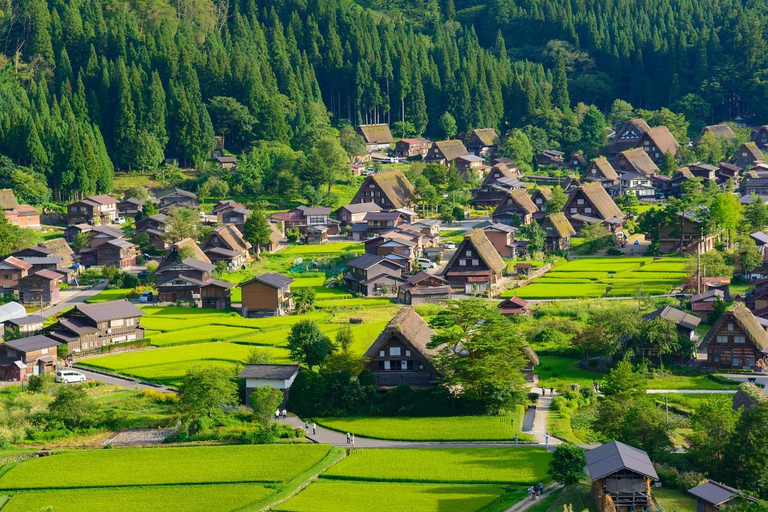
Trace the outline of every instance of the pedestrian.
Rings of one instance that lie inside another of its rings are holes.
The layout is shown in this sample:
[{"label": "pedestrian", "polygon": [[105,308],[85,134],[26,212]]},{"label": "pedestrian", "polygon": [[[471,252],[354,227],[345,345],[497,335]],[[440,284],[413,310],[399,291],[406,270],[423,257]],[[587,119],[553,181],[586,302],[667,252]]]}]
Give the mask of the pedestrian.
[{"label": "pedestrian", "polygon": [[527,491],[528,493],[528,498],[529,500],[532,499],[533,488],[531,487],[529,487]]},{"label": "pedestrian", "polygon": [[545,396],[546,394],[546,388],[542,387],[542,395]]},{"label": "pedestrian", "polygon": [[553,396],[554,396],[554,388],[552,387],[550,387],[550,395]]},{"label": "pedestrian", "polygon": [[305,432],[305,434],[309,435],[308,434],[309,428],[309,424],[306,422],[305,422],[304,426]]},{"label": "pedestrian", "polygon": [[355,446],[355,437],[353,432],[351,435],[351,445],[354,446]]},{"label": "pedestrian", "polygon": [[544,490],[543,482],[540,482],[539,485],[540,494],[543,494]]},{"label": "pedestrian", "polygon": [[548,449],[549,437],[550,437],[548,433],[545,433],[545,447],[547,447]]},{"label": "pedestrian", "polygon": [[282,415],[283,419],[287,419],[287,410],[284,408],[282,411]]},{"label": "pedestrian", "polygon": [[515,434],[514,439],[515,446],[519,445],[518,444],[518,434]]},{"label": "pedestrian", "polygon": [[351,438],[351,436],[349,432],[347,432],[346,435],[346,443],[349,444],[350,444]]},{"label": "pedestrian", "polygon": [[317,427],[315,422],[312,423],[313,435],[316,435],[316,429]]},{"label": "pedestrian", "polygon": [[280,414],[279,410],[276,410],[275,413],[275,418],[273,419],[278,420],[280,419]]}]

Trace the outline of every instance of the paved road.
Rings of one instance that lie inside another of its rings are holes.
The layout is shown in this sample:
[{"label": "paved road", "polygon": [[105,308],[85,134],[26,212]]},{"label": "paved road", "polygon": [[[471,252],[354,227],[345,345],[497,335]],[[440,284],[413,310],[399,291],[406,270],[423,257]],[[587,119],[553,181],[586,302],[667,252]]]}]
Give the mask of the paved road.
[{"label": "paved road", "polygon": [[677,394],[681,393],[690,394],[735,394],[737,390],[704,390],[700,389],[692,390],[678,390],[653,389],[649,389],[645,391],[649,394]]},{"label": "paved road", "polygon": [[[532,500],[529,498],[524,498],[524,499],[504,511],[505,512],[522,512],[540,503],[540,500]],[[540,497],[543,499],[549,496],[553,492],[564,487],[564,486],[558,483],[554,482],[544,486],[545,493]]]},{"label": "paved road", "polygon": [[548,435],[547,422],[550,407],[554,396],[551,395],[547,396],[539,396],[536,407],[536,411],[532,431],[529,433],[532,434],[538,443],[550,447],[562,444],[562,441],[550,435],[548,441],[546,437]]},{"label": "paved road", "polygon": [[81,290],[74,290],[70,293],[68,289],[60,293],[64,298],[58,303],[52,306],[43,309],[38,313],[48,318],[62,312],[78,304],[84,304],[88,298],[92,297],[105,290],[108,284],[106,280],[103,280],[89,289]]},{"label": "paved road", "polygon": [[126,377],[121,377],[99,373],[93,371],[83,367],[75,365],[74,369],[83,374],[89,379],[111,385],[115,385],[130,389],[141,390],[150,389],[167,392],[176,390],[162,386],[160,387],[141,383],[136,380]]}]

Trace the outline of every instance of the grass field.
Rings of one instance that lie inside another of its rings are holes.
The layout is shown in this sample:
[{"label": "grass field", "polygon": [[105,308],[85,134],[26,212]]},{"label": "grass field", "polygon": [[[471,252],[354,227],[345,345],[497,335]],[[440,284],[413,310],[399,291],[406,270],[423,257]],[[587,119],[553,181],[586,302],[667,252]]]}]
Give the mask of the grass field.
[{"label": "grass field", "polygon": [[643,293],[662,296],[684,281],[689,260],[685,258],[666,258],[655,260],[649,257],[639,258],[611,257],[601,258],[580,258],[558,266],[541,278],[524,287],[505,291],[501,297],[516,296],[527,299],[586,298],[634,296],[640,289]]},{"label": "grass field", "polygon": [[[565,385],[573,383],[579,384],[582,387],[590,387],[595,380],[602,380],[604,374],[599,372],[587,370],[578,367],[578,360],[570,358],[554,356],[543,356],[539,356],[540,364],[536,369],[536,373],[539,377],[540,385],[548,388],[553,387],[556,389]],[[534,390],[540,393],[540,388]]]},{"label": "grass field", "polygon": [[488,485],[402,484],[359,482],[343,482],[322,480],[311,485],[294,497],[273,509],[277,511],[292,512],[336,512],[342,510],[346,512],[397,512],[409,510],[424,512],[470,512],[480,510],[497,500],[503,492],[498,486]]},{"label": "grass field", "polygon": [[472,448],[372,449],[356,450],[342,462],[330,468],[323,474],[323,478],[334,479],[377,481],[437,483],[495,483],[499,484],[527,486],[547,479],[547,466],[552,454],[542,448],[526,447],[513,447],[507,448],[483,447]]},{"label": "grass field", "polygon": [[[31,459],[11,469],[0,478],[0,490],[24,490],[46,488],[72,488],[182,484],[238,483],[270,483],[285,482],[317,463],[327,455],[331,447],[327,445],[242,445],[234,446],[176,447],[68,451],[54,456]],[[72,468],[95,468],[91,471],[72,471]]]},{"label": "grass field", "polygon": [[514,417],[467,416],[451,417],[368,417],[322,418],[316,419],[317,423],[325,427],[342,432],[352,432],[362,437],[381,439],[412,441],[511,441],[517,433],[520,441],[533,440],[530,436],[521,434],[523,410],[521,406]]},{"label": "grass field", "polygon": [[117,288],[119,289],[108,289],[101,292],[91,297],[86,300],[87,303],[95,303],[104,302],[123,299],[127,297],[134,289]]},{"label": "grass field", "polygon": [[122,512],[129,509],[145,512],[186,512],[192,510],[203,512],[238,511],[273,494],[274,490],[259,484],[215,484],[213,485],[198,485],[158,486],[136,487],[130,489],[120,488],[36,491],[15,493],[3,510],[5,512],[24,512],[44,510],[51,505],[56,512],[81,512],[89,510],[103,512]]},{"label": "grass field", "polygon": [[654,488],[653,493],[660,507],[662,512],[696,512],[696,502],[695,498],[686,492],[674,489],[660,488]]}]

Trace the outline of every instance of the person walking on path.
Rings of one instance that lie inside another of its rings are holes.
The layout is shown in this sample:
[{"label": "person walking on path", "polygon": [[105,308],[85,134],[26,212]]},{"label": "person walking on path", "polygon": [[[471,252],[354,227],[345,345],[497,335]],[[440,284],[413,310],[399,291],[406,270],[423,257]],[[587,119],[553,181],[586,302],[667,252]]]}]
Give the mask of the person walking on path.
[{"label": "person walking on path", "polygon": [[542,386],[542,395],[545,396],[546,396],[546,388]]},{"label": "person walking on path", "polygon": [[348,431],[346,434],[346,443],[349,444],[350,444],[351,440],[351,435]]},{"label": "person walking on path", "polygon": [[528,493],[528,498],[529,500],[532,499],[533,488],[531,487],[529,487],[527,491]]},{"label": "person walking on path", "polygon": [[284,408],[283,407],[282,414],[283,419],[287,419],[287,410]]},{"label": "person walking on path", "polygon": [[351,445],[354,446],[355,446],[355,437],[353,432],[351,435]]},{"label": "person walking on path", "polygon": [[280,419],[280,412],[281,411],[277,410],[275,412],[275,418],[274,418],[276,421]]},{"label": "person walking on path", "polygon": [[545,447],[548,448],[549,438],[550,437],[548,433],[545,433],[544,437],[545,439]]},{"label": "person walking on path", "polygon": [[518,444],[518,434],[515,434],[514,439],[515,446],[519,445]]},{"label": "person walking on path", "polygon": [[304,425],[305,434],[308,435],[309,431],[309,425],[306,421]]},{"label": "person walking on path", "polygon": [[317,426],[315,422],[313,422],[312,425],[313,435],[316,435],[316,430]]},{"label": "person walking on path", "polygon": [[554,396],[554,388],[552,387],[550,387],[550,396]]}]

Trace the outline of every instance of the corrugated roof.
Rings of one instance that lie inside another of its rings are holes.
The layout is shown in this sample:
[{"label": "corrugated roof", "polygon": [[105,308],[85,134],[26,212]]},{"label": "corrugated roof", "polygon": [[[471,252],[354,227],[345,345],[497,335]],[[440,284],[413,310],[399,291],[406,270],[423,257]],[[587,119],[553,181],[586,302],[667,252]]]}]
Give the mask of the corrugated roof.
[{"label": "corrugated roof", "polygon": [[23,352],[30,352],[46,348],[54,347],[60,345],[61,343],[44,335],[36,335],[33,336],[6,341],[4,345],[10,348]]},{"label": "corrugated roof", "polygon": [[603,478],[624,469],[629,470],[656,480],[659,478],[650,459],[645,451],[633,447],[614,440],[601,446],[585,452],[585,456],[588,470],[593,481]]},{"label": "corrugated roof", "polygon": [[32,268],[32,264],[23,260],[13,256],[9,256],[2,262],[22,270],[28,270]]},{"label": "corrugated roof", "polygon": [[32,257],[24,256],[18,258],[32,265],[37,265],[58,264],[62,262],[62,258],[57,256],[55,257],[50,256],[46,257]]},{"label": "corrugated roof", "polygon": [[658,318],[663,318],[672,322],[679,326],[692,330],[696,328],[700,324],[701,320],[699,317],[668,305],[667,306],[656,310],[643,316],[644,320],[652,320]]},{"label": "corrugated roof", "polygon": [[[47,318],[39,315],[28,315],[20,318],[8,319],[4,320],[18,326],[21,326],[44,322],[48,319]],[[3,320],[0,320],[1,323]]]},{"label": "corrugated roof", "polygon": [[247,364],[241,372],[237,376],[238,378],[253,379],[276,380],[288,380],[300,371],[301,367],[297,364]]},{"label": "corrugated roof", "polygon": [[716,506],[721,504],[740,494],[740,492],[736,489],[710,480],[688,490],[688,493],[706,502]]},{"label": "corrugated roof", "polygon": [[378,212],[383,209],[377,204],[372,202],[367,202],[365,203],[361,203],[344,205],[340,207],[337,211],[342,208],[353,214],[356,213]]}]

